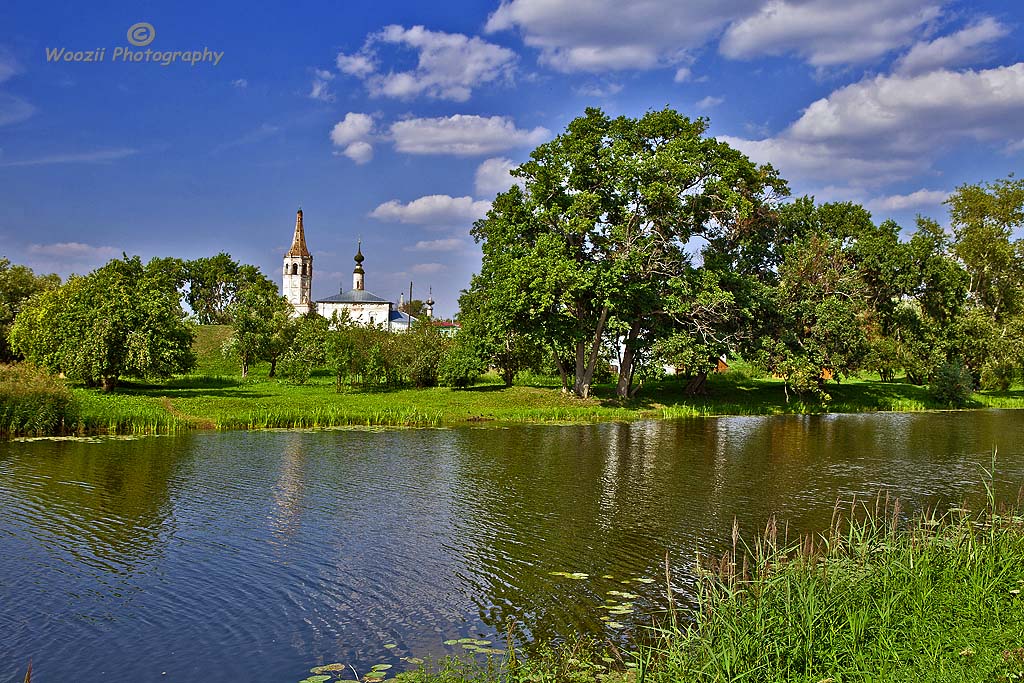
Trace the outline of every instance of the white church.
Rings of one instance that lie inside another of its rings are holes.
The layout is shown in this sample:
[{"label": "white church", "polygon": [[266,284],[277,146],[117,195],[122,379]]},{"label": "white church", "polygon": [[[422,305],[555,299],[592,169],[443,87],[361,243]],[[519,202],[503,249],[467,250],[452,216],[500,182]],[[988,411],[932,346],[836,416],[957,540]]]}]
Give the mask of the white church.
[{"label": "white church", "polygon": [[[313,258],[306,245],[303,221],[303,213],[300,208],[297,213],[292,245],[283,258],[282,293],[293,307],[293,318],[313,312],[330,319],[334,313],[341,315],[346,312],[350,320],[359,324],[381,327],[396,332],[407,331],[416,319],[399,310],[394,303],[365,290],[363,260],[360,241],[354,258],[356,265],[353,272],[352,288],[346,292],[343,286],[337,295],[314,301],[311,293],[313,277]],[[433,316],[433,298],[428,296],[426,303],[426,314],[428,318]]]}]

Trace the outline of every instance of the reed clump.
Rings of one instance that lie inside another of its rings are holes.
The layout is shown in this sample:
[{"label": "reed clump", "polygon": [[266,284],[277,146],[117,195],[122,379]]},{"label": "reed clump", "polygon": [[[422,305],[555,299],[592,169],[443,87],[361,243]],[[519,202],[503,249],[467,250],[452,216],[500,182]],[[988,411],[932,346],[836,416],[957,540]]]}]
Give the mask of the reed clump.
[{"label": "reed clump", "polygon": [[658,674],[649,680],[778,682],[783,681],[1008,681],[1024,675],[1024,667],[1012,653],[1024,642],[1024,522],[1018,509],[992,506],[976,516],[964,508],[953,508],[941,516],[930,510],[905,524],[898,502],[880,497],[871,505],[852,504],[848,512],[837,511],[828,532],[792,540],[771,521],[751,546],[740,546],[736,530],[732,551],[718,558],[699,558],[698,610],[688,626],[671,625],[660,631]]},{"label": "reed clump", "polygon": [[74,424],[77,418],[77,405],[71,391],[62,380],[33,365],[22,363],[9,365],[0,365],[0,436],[33,436],[64,432],[67,426]]}]

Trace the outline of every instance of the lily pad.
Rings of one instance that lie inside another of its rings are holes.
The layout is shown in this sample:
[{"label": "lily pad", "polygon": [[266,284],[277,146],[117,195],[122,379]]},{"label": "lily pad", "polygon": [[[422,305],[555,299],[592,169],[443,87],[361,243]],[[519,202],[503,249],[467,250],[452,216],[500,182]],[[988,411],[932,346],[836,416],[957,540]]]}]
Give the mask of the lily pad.
[{"label": "lily pad", "polygon": [[313,674],[322,674],[346,670],[346,665],[342,663],[334,663],[316,667],[309,671]]},{"label": "lily pad", "polygon": [[455,639],[451,639],[443,641],[443,644],[447,646],[451,646],[455,645],[459,643],[459,641]]},{"label": "lily pad", "polygon": [[371,672],[381,671],[385,671],[393,667],[391,664],[376,664],[371,667]]},{"label": "lily pad", "polygon": [[417,657],[402,657],[401,660],[414,665],[419,665],[424,663],[424,659]]},{"label": "lily pad", "polygon": [[606,624],[611,628],[620,629],[624,628],[624,624],[617,622],[613,622],[611,621]]},{"label": "lily pad", "polygon": [[581,572],[570,572],[559,571],[555,572],[550,572],[551,575],[556,576],[577,580],[581,580],[589,578],[589,574]]},{"label": "lily pad", "polygon": [[388,643],[383,645],[384,648],[389,649],[393,649],[397,647],[397,644],[393,643]]},{"label": "lily pad", "polygon": [[316,675],[305,678],[301,683],[322,683],[329,680],[333,677],[329,675]]}]

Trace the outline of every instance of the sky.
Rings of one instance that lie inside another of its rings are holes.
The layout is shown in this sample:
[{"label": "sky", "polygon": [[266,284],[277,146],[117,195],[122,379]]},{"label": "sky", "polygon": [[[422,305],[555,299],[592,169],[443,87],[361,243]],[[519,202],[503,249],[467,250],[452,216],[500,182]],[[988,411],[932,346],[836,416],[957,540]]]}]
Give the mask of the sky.
[{"label": "sky", "polygon": [[512,181],[508,171],[590,106],[628,117],[667,107],[711,121],[708,133],[779,169],[795,196],[864,203],[878,222],[892,217],[909,233],[918,213],[945,221],[944,198],[959,185],[1005,178],[1024,160],[1024,7],[1017,1],[851,0],[507,0],[491,2],[92,3],[7,1],[0,5],[0,255],[43,272],[84,273],[119,255],[202,257],[225,251],[279,281],[283,254],[290,244],[297,208],[303,208],[307,242],[315,260],[314,298],[351,287],[352,256],[361,237],[367,290],[396,301],[412,281],[416,299],[432,289],[438,316],[451,316],[481,257],[468,229]]}]

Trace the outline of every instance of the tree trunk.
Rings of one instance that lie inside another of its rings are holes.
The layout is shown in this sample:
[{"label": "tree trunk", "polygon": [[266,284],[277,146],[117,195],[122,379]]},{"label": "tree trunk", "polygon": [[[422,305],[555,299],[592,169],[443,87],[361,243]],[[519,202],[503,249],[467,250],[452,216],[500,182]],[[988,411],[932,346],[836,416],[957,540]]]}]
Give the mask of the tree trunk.
[{"label": "tree trunk", "polygon": [[576,367],[577,373],[574,385],[574,392],[577,397],[585,399],[589,397],[590,388],[600,350],[600,345],[608,315],[608,309],[606,305],[602,310],[590,347],[589,359],[587,353],[587,343],[582,341],[577,343],[576,352]]},{"label": "tree trunk", "polygon": [[276,373],[276,368],[277,358],[275,357],[270,360],[270,364],[269,377],[271,378],[275,377]]},{"label": "tree trunk", "polygon": [[627,335],[625,346],[620,363],[619,374],[616,390],[616,395],[622,399],[628,399],[631,395],[630,390],[633,378],[634,350],[633,345],[638,337],[639,333],[639,323],[634,323],[631,327]]},{"label": "tree trunk", "polygon": [[248,372],[248,363],[246,360],[242,360],[241,375],[244,379],[247,376]]},{"label": "tree trunk", "polygon": [[569,393],[567,371],[564,363],[557,351],[553,347],[552,352],[555,363],[558,370],[561,382],[561,392],[565,394]]},{"label": "tree trunk", "polygon": [[685,395],[690,396],[704,395],[707,393],[706,384],[708,375],[707,371],[699,372],[688,381],[684,391]]},{"label": "tree trunk", "polygon": [[113,390],[116,386],[119,379],[115,376],[113,377],[103,377],[101,381],[102,385],[102,392],[109,392]]}]

